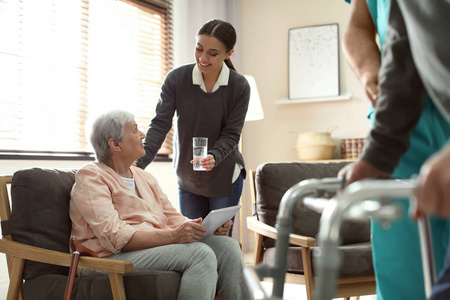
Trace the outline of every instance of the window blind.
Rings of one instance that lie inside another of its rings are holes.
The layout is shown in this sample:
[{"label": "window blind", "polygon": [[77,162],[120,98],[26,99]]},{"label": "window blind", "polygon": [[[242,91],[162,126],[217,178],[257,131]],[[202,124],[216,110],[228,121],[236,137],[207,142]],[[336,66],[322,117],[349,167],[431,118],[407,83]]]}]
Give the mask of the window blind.
[{"label": "window blind", "polygon": [[[154,113],[163,77],[172,68],[171,19],[171,1],[130,1],[96,0],[65,1],[53,0],[0,0],[0,81],[2,85],[0,92],[0,150],[83,152],[92,152],[88,139],[91,124],[98,115],[112,109],[123,109],[133,113],[140,128],[145,132]],[[171,133],[161,149],[160,154],[171,154]]]}]

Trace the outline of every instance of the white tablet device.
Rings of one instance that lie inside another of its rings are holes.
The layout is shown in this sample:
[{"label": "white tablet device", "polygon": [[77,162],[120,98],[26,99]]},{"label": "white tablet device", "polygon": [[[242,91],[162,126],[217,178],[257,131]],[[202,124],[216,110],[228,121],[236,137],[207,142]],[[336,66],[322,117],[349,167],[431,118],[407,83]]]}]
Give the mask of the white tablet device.
[{"label": "white tablet device", "polygon": [[211,235],[221,226],[228,221],[232,219],[232,218],[237,212],[240,209],[241,205],[235,205],[237,206],[228,207],[211,211],[205,218],[202,222],[202,226],[203,224],[207,229],[207,230],[202,238],[202,239]]}]

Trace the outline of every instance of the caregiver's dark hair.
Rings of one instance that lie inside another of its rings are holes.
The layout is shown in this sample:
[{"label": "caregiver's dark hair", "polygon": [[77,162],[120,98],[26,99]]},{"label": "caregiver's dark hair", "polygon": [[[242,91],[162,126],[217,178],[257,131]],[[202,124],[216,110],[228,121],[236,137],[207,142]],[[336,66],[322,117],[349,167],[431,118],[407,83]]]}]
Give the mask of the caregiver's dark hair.
[{"label": "caregiver's dark hair", "polygon": [[[202,35],[202,34],[214,37],[223,43],[226,47],[226,51],[228,52],[234,49],[235,44],[237,39],[236,32],[234,28],[230,23],[215,19],[204,24],[198,31],[197,35]],[[231,69],[236,70],[229,57],[228,59],[225,60],[226,65]]]}]

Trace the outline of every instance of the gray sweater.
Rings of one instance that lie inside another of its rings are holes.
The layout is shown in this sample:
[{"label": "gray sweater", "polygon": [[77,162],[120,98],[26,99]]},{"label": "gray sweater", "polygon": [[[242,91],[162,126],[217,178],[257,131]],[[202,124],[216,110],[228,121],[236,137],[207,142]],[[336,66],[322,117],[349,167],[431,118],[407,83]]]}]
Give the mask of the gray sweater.
[{"label": "gray sweater", "polygon": [[446,1],[400,0],[392,0],[391,5],[388,30],[379,77],[381,90],[377,105],[374,126],[370,133],[362,159],[370,163],[379,169],[391,173],[397,165],[402,155],[409,148],[409,135],[418,122],[426,100],[426,91],[431,97],[435,105],[450,122],[450,4]]},{"label": "gray sweater", "polygon": [[[136,162],[139,167],[144,168],[154,159],[172,125],[173,117],[176,111],[176,127],[174,141],[174,163],[179,187],[194,194],[210,197],[226,196],[231,194],[232,177],[236,162],[245,167],[242,155],[238,149],[238,145],[248,107],[250,94],[250,87],[245,77],[230,69],[229,81],[227,86],[221,86],[214,93],[205,93],[199,86],[192,83],[192,75],[194,64],[189,64],[177,68],[169,72],[164,80],[156,109],[156,115],[152,120],[149,126],[144,143],[146,154]],[[215,166],[210,172],[198,171],[193,171],[193,165],[189,162],[193,159],[192,142],[192,137],[208,137],[208,154],[212,154],[215,158]]]}]

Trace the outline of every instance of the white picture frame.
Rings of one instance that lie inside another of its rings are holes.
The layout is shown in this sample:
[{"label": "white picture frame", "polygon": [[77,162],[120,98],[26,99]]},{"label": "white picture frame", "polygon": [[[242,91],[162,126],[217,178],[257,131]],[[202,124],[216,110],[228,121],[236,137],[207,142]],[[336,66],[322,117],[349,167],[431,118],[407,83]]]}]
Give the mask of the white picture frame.
[{"label": "white picture frame", "polygon": [[338,24],[326,24],[313,26],[293,28],[289,30],[289,99],[296,100],[339,96],[339,31]]}]

